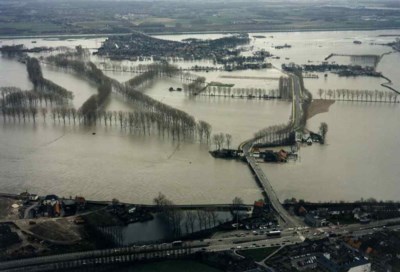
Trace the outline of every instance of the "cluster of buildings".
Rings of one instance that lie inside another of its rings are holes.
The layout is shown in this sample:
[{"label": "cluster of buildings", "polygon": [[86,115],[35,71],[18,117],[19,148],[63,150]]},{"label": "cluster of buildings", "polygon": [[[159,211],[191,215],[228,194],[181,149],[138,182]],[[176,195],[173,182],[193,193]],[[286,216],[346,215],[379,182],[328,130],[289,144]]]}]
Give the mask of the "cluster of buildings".
[{"label": "cluster of buildings", "polygon": [[[303,65],[303,70],[306,72],[334,72],[341,76],[364,76],[381,77],[381,73],[375,71],[374,67],[366,66],[368,67],[363,67],[359,65],[346,65],[336,64],[325,62],[321,64],[309,64]],[[282,65],[282,69],[290,71],[291,67]]]},{"label": "cluster of buildings", "polygon": [[262,159],[265,162],[287,162],[288,158],[289,158],[290,153],[282,149],[278,151],[268,150],[267,149],[263,150],[257,147],[253,147],[252,151],[252,155],[253,157]]},{"label": "cluster of buildings", "polygon": [[371,234],[360,237],[351,237],[345,238],[346,243],[354,249],[368,257],[372,264],[372,271],[397,271],[400,266],[400,235],[398,232],[388,231],[379,231]]},{"label": "cluster of buildings", "polygon": [[108,38],[98,50],[96,54],[110,57],[114,59],[129,59],[143,57],[152,57],[156,59],[175,58],[180,58],[186,60],[199,59],[215,59],[216,61],[226,59],[226,57],[239,56],[240,49],[235,48],[240,45],[248,44],[250,40],[248,34],[239,34],[212,40],[187,39],[182,42],[165,40],[156,38],[140,33],[134,33],[128,36],[113,36]]},{"label": "cluster of buildings", "polygon": [[290,203],[286,202],[284,205],[290,212],[304,218],[305,222],[310,226],[315,227],[320,227],[328,225],[329,223],[336,224],[341,224],[356,223],[367,224],[372,220],[381,220],[400,217],[400,203],[363,202],[345,203],[308,203],[304,202]]},{"label": "cluster of buildings", "polygon": [[324,272],[371,272],[371,262],[357,250],[353,248],[343,241],[337,240],[331,240],[327,238],[319,240],[311,241],[307,240],[301,244],[286,246],[276,254],[268,260],[268,266],[272,267],[277,272],[309,271]]},{"label": "cluster of buildings", "polygon": [[51,217],[68,216],[75,215],[77,211],[85,209],[86,205],[86,199],[80,196],[77,196],[73,199],[72,197],[68,199],[59,197],[52,194],[41,197],[35,194],[30,194],[26,192],[21,194],[20,195],[21,199],[25,201],[25,207],[26,205],[25,213],[27,213],[26,217],[31,218],[35,218],[40,216]]},{"label": "cluster of buildings", "polygon": [[323,143],[324,141],[323,137],[320,134],[314,133],[310,131],[311,132],[305,133],[296,132],[296,142],[300,142],[305,143],[309,145],[311,145],[314,143]]}]

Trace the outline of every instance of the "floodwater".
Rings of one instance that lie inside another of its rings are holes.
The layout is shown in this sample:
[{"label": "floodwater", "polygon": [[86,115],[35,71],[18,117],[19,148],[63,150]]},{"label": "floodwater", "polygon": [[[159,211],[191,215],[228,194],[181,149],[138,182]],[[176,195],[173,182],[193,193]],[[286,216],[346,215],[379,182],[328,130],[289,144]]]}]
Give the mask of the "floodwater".
[{"label": "floodwater", "polygon": [[[109,127],[99,126],[92,128],[59,124],[52,121],[21,124],[0,121],[0,191],[15,192],[26,190],[41,194],[53,193],[65,196],[81,194],[88,198],[108,200],[113,198],[136,203],[150,203],[160,191],[177,203],[230,203],[235,196],[241,196],[247,204],[259,199],[261,195],[246,165],[238,162],[213,159],[208,153],[209,147],[193,143],[175,143],[169,140],[130,134],[117,126]],[[400,192],[397,179],[399,175],[397,154],[400,150],[400,129],[397,121],[400,111],[399,104],[347,102],[336,102],[327,113],[320,114],[310,119],[307,127],[317,132],[320,122],[327,122],[329,127],[326,145],[305,146],[300,149],[300,160],[286,164],[262,164],[280,198],[294,197],[317,201],[355,200],[370,197],[385,200],[397,200]],[[213,132],[232,133],[234,147],[257,131],[270,125],[285,123],[290,116],[290,103],[282,101],[271,101],[199,96],[194,99],[183,92],[169,92],[168,87],[180,87],[182,82],[167,79],[159,81],[141,90],[153,98],[187,112],[196,118],[209,122],[213,127]],[[264,49],[281,58],[270,60],[278,69],[282,63],[294,62],[298,64],[321,63],[330,53],[345,54],[374,54],[379,55],[389,52],[391,48],[380,44],[393,41],[393,37],[381,37],[382,34],[399,34],[399,31],[348,31],[344,32],[260,33],[251,35],[266,35],[265,39],[253,39],[254,50]],[[277,68],[264,71],[222,72],[199,73],[211,81],[235,84],[238,88],[277,88],[277,80],[255,79],[250,77],[278,77],[282,75]],[[317,97],[317,89],[334,89],[387,90],[380,85],[384,80],[366,77],[342,78],[330,73],[327,78],[305,79],[305,86]],[[87,82],[71,73],[44,66],[43,70],[44,76],[74,93],[73,105],[79,108],[91,94],[96,93],[96,85]],[[13,85],[27,90],[31,87],[24,64],[1,57],[0,62],[0,86]],[[75,46],[79,44],[89,48],[97,48],[105,38],[54,40],[36,39],[38,44],[31,44],[31,39],[19,40],[3,40],[3,44],[24,43],[30,47],[45,44],[49,46]],[[392,53],[383,57],[376,68],[393,81],[392,87],[400,89],[399,73],[400,53]],[[113,95],[106,106],[107,110],[131,110],[131,105],[118,95]],[[123,82],[133,77],[135,73],[106,71],[107,75]],[[213,35],[175,35],[160,37],[179,40],[193,36],[209,38]],[[342,57],[331,59],[339,63],[352,63],[351,58]],[[277,50],[272,46],[290,44],[293,48]],[[188,67],[196,64],[175,62],[179,66]],[[93,58],[97,64],[105,59]],[[353,44],[354,40],[362,41],[361,45]],[[123,62],[127,65],[138,65],[139,63]]]},{"label": "floodwater", "polygon": [[80,108],[87,99],[94,94],[97,94],[97,87],[94,83],[78,77],[77,75],[67,72],[63,71],[63,70],[56,67],[50,65],[42,64],[43,77],[52,81],[62,87],[70,91],[74,94],[74,99],[73,97],[72,103],[75,108]]},{"label": "floodwater", "polygon": [[356,200],[373,197],[379,200],[397,200],[400,192],[399,179],[400,172],[398,156],[400,147],[400,125],[398,121],[400,109],[398,104],[347,102],[336,102],[327,113],[316,115],[307,122],[310,130],[317,131],[321,122],[326,122],[329,128],[326,145],[315,144],[301,147],[298,161],[285,164],[261,164],[264,170],[282,201],[287,198],[294,197],[311,201],[323,201]]},{"label": "floodwater", "polygon": [[29,80],[25,65],[12,59],[0,55],[0,77],[1,87],[8,87],[12,86],[20,88],[23,90],[30,90],[33,86]]},{"label": "floodwater", "polygon": [[[122,244],[127,245],[136,244],[141,242],[158,241],[163,240],[170,239],[174,238],[172,229],[170,227],[165,221],[160,214],[155,214],[154,219],[150,221],[133,223],[126,226],[120,227],[112,227],[109,229],[114,229],[116,233],[120,232],[122,239]],[[229,211],[216,211],[216,221],[217,225],[232,220],[232,213]],[[182,236],[187,235],[185,224],[185,218],[181,223],[181,232]],[[196,232],[201,230],[198,219],[194,220],[194,226],[193,230]]]},{"label": "floodwater", "polygon": [[234,148],[247,139],[252,137],[257,130],[273,125],[278,124],[286,123],[290,115],[291,105],[289,102],[272,100],[267,101],[258,99],[242,99],[238,98],[199,96],[193,97],[188,95],[184,92],[169,92],[169,86],[176,88],[181,86],[178,81],[166,79],[158,81],[150,87],[143,91],[153,98],[174,107],[184,111],[195,117],[199,120],[203,120],[211,124],[213,129],[213,133],[228,133],[232,135],[232,142]]},{"label": "floodwater", "polygon": [[150,204],[160,191],[176,203],[230,203],[235,196],[239,195],[249,204],[261,194],[252,179],[246,165],[233,161],[215,160],[208,153],[208,148],[195,143],[174,143],[169,140],[164,141],[156,137],[133,135],[123,129],[121,132],[118,125],[112,128],[99,127],[87,128],[70,125],[55,124],[50,120],[44,125],[40,119],[36,126],[31,123],[23,124],[5,123],[1,120],[0,139],[1,191],[10,192],[29,191],[45,194],[53,193],[63,196],[83,195],[90,199],[110,200],[115,197],[122,201]]}]

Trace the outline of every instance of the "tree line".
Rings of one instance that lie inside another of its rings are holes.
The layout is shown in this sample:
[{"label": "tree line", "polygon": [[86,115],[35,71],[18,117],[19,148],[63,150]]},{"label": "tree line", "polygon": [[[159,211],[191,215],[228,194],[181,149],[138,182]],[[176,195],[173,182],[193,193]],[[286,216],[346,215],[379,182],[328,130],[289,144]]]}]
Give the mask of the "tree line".
[{"label": "tree line", "polygon": [[374,102],[380,102],[397,103],[398,94],[391,92],[381,91],[377,90],[371,91],[373,90],[361,90],[339,89],[332,89],[325,90],[323,89],[319,89],[318,92],[320,99],[326,99],[346,101]]},{"label": "tree line", "polygon": [[72,99],[73,97],[72,92],[68,91],[64,88],[56,84],[51,81],[44,78],[42,72],[41,67],[39,61],[35,58],[31,58],[27,57],[27,70],[29,79],[33,83],[34,87],[34,91],[38,92],[47,93],[52,93],[55,95],[65,99]]},{"label": "tree line", "polygon": [[168,76],[166,77],[171,77],[179,73],[179,69],[175,66],[168,64],[170,63],[164,62],[159,62],[161,63],[156,63],[147,65],[146,68],[145,72],[127,81],[125,84],[129,86],[138,88],[139,87],[148,82],[152,82],[155,79],[159,77]]},{"label": "tree line", "polygon": [[63,105],[68,104],[68,100],[53,93],[48,93],[36,92],[32,90],[26,91],[28,90],[22,90],[16,87],[0,87],[1,99],[1,103],[0,105],[4,108],[13,108],[24,107],[28,108],[32,107],[53,106],[53,104],[59,106]]},{"label": "tree line", "polygon": [[[195,232],[213,228],[223,223],[218,217],[216,210],[212,208],[207,209],[187,210],[183,210],[176,207],[174,203],[163,194],[159,192],[158,196],[153,199],[153,201],[164,220],[171,229],[175,237],[179,237],[183,235],[183,227],[187,235]],[[231,210],[232,217],[238,221],[240,218],[239,211],[243,205],[243,201],[240,197],[235,197],[232,202]]]},{"label": "tree line", "polygon": [[274,125],[263,129],[255,133],[254,136],[253,140],[254,142],[259,144],[272,146],[283,145],[289,145],[294,144],[295,140],[295,134],[290,123],[288,124]]},{"label": "tree line", "polygon": [[203,77],[196,77],[191,83],[187,84],[183,84],[183,88],[184,90],[189,92],[192,94],[199,94],[205,87],[205,78]]},{"label": "tree line", "polygon": [[[140,115],[149,118],[142,118],[150,121],[154,120],[159,131],[162,135],[166,132],[174,138],[179,140],[184,139],[195,139],[197,127],[202,129],[198,133],[201,140],[206,139],[208,142],[211,129],[211,126],[204,126],[205,122],[201,123],[197,123],[193,117],[187,113],[162,103],[137,90],[135,86],[142,83],[155,75],[171,76],[178,71],[175,67],[165,63],[158,63],[150,65],[148,74],[144,76],[140,76],[139,80],[131,80],[123,84],[104,75],[101,70],[97,68],[95,64],[91,63],[86,63],[80,60],[68,58],[62,55],[52,56],[46,60],[60,67],[70,69],[91,80],[94,80],[103,84],[110,84],[113,91],[123,95],[128,102],[132,103],[135,112],[144,112]],[[93,109],[98,105],[98,100],[94,98],[90,98],[85,103],[84,108]],[[91,119],[97,119],[98,112],[92,110],[87,112],[91,114]],[[128,121],[130,122],[136,118],[130,118],[128,113]],[[205,137],[202,137],[206,131]]]},{"label": "tree line", "polygon": [[93,95],[92,96],[88,98],[88,100],[83,103],[80,110],[85,119],[86,122],[89,123],[95,122],[97,118],[97,115],[99,111],[105,103],[109,97],[111,93],[112,89],[111,84],[108,82],[104,82],[104,83],[100,85],[97,89],[98,93]]},{"label": "tree line", "polygon": [[279,79],[279,97],[280,95],[281,99],[285,99],[289,100],[292,99],[293,95],[291,91],[293,89],[290,87],[292,83],[292,79],[289,77],[284,77],[282,75]]},{"label": "tree line", "polygon": [[214,134],[212,138],[213,143],[214,143],[217,150],[219,150],[224,147],[225,144],[228,150],[229,149],[230,149],[232,141],[232,135],[230,134],[218,133],[220,134]]}]

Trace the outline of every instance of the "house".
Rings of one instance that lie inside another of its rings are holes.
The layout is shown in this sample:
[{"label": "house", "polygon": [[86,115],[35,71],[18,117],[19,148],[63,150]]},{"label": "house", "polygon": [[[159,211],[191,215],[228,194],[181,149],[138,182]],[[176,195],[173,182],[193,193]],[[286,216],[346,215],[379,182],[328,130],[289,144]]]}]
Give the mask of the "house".
[{"label": "house", "polygon": [[278,160],[280,162],[286,162],[288,157],[288,152],[284,151],[286,150],[281,149],[277,154]]},{"label": "house", "polygon": [[261,200],[254,202],[252,215],[255,217],[260,217],[263,213],[265,205],[265,202]]},{"label": "house", "polygon": [[43,201],[43,203],[44,205],[49,204],[54,205],[57,200],[59,199],[58,196],[54,195],[46,195]]},{"label": "house", "polygon": [[30,194],[28,198],[30,201],[35,201],[39,200],[39,196],[35,194]]},{"label": "house", "polygon": [[62,199],[61,205],[63,213],[63,216],[68,216],[75,215],[77,210],[77,205],[75,200],[69,199],[64,199],[63,201]]},{"label": "house", "polygon": [[277,162],[278,160],[276,153],[272,152],[274,151],[267,150],[266,151],[261,154],[261,155],[265,162]]},{"label": "house", "polygon": [[371,272],[371,263],[361,256],[352,256],[348,260],[341,262],[331,257],[330,254],[325,254],[321,256],[319,256],[318,261],[319,265],[326,269],[326,271],[333,272]]}]

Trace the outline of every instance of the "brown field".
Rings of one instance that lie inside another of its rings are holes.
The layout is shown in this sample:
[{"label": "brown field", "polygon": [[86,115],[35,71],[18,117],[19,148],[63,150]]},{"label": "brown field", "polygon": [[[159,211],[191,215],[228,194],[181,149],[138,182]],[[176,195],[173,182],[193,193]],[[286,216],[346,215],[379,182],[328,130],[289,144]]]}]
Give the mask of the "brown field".
[{"label": "brown field", "polygon": [[309,119],[316,115],[321,113],[328,112],[330,107],[334,102],[335,104],[335,100],[316,99],[314,99],[308,109],[307,114],[307,119]]}]

